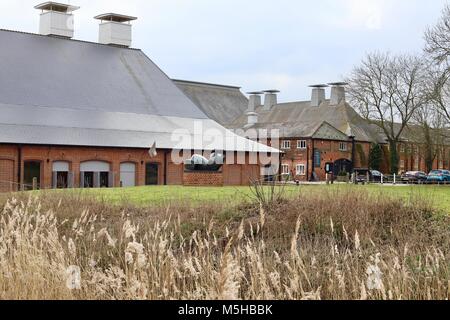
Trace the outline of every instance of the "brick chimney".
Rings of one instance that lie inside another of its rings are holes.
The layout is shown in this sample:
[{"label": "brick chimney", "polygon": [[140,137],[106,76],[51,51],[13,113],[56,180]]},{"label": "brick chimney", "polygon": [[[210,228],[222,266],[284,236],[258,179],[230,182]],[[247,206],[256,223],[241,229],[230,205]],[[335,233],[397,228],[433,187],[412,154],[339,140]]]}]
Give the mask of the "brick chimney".
[{"label": "brick chimney", "polygon": [[74,21],[72,12],[76,11],[81,7],[49,1],[39,4],[33,8],[43,11],[40,15],[40,19],[39,34],[49,36],[55,36],[65,38],[73,38],[74,34]]},{"label": "brick chimney", "polygon": [[94,18],[101,21],[99,28],[99,43],[103,44],[120,46],[125,47],[130,47],[132,43],[132,26],[130,22],[138,19],[135,17],[112,13],[108,13],[106,14],[102,14],[95,17]]}]

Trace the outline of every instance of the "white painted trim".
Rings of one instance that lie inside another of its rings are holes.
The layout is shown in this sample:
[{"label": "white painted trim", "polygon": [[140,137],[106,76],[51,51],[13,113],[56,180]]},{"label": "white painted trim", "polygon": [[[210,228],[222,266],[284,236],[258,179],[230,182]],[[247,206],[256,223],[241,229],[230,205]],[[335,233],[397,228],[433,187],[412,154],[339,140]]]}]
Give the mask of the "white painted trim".
[{"label": "white painted trim", "polygon": [[109,172],[110,170],[110,165],[108,162],[98,161],[89,161],[85,162],[82,162],[80,165],[80,171],[83,172]]},{"label": "white painted trim", "polygon": [[54,163],[53,161],[52,170],[54,172],[67,172],[71,171],[69,169],[70,165],[69,162],[63,161],[55,161]]}]

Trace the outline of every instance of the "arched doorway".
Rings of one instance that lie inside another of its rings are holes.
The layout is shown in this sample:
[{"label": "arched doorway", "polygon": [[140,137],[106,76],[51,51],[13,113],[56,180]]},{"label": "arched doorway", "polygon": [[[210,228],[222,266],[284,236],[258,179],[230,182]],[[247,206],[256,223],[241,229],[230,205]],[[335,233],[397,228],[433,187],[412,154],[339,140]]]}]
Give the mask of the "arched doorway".
[{"label": "arched doorway", "polygon": [[333,172],[335,177],[339,176],[339,174],[344,172],[347,173],[351,173],[353,166],[353,162],[347,159],[340,159],[334,162],[334,170]]},{"label": "arched doorway", "polygon": [[69,162],[63,161],[54,161],[52,165],[52,184],[53,188],[64,189],[64,188],[68,188],[73,186],[73,176],[70,171],[70,166]]},{"label": "arched doorway", "polygon": [[80,168],[80,187],[85,188],[105,188],[112,187],[114,182],[114,178],[110,169],[110,165],[108,162],[96,161],[89,161],[81,163]]}]

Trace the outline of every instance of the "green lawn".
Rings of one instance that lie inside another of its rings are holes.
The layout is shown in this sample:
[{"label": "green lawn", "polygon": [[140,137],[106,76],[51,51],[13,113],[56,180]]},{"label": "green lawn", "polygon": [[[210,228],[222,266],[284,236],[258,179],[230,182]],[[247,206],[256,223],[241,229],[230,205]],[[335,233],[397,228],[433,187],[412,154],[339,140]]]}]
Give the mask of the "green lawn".
[{"label": "green lawn", "polygon": [[[171,186],[155,186],[153,187],[143,187],[116,189],[102,189],[51,191],[45,192],[72,193],[79,193],[83,195],[96,197],[99,200],[115,204],[123,204],[128,203],[139,206],[158,205],[163,205],[174,201],[178,202],[180,201],[195,205],[207,202],[226,202],[232,205],[248,200],[252,197],[252,193],[249,187],[225,187],[221,188],[211,187],[193,187]],[[343,185],[323,186],[325,185],[310,185],[297,187],[293,186],[284,188],[287,196],[294,196],[300,192],[309,193],[319,193],[329,191],[335,192],[353,190],[366,190],[375,196],[399,197],[407,201],[411,199],[426,199],[434,204],[438,208],[446,212],[450,213],[450,186],[383,186],[375,185],[365,186]]]}]

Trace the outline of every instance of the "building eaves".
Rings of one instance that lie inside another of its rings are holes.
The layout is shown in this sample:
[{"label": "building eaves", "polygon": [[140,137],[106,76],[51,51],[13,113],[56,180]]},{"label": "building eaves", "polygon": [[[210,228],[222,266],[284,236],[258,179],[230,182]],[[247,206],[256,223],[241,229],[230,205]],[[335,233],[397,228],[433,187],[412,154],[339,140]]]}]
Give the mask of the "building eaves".
[{"label": "building eaves", "polygon": [[73,42],[82,43],[90,45],[95,45],[99,46],[116,48],[120,49],[136,51],[141,51],[142,53],[142,50],[138,48],[134,48],[116,45],[107,44],[103,44],[96,42],[76,39],[63,37],[44,35],[35,33],[20,31],[0,28],[0,31],[15,33],[19,34],[28,35],[46,38],[54,38],[60,40],[68,41]]},{"label": "building eaves", "polygon": [[188,84],[195,85],[201,85],[205,86],[223,88],[227,88],[236,90],[240,90],[242,88],[238,86],[227,85],[212,83],[202,82],[186,80],[177,79],[173,79],[171,80],[177,83],[184,84],[190,85]]}]

